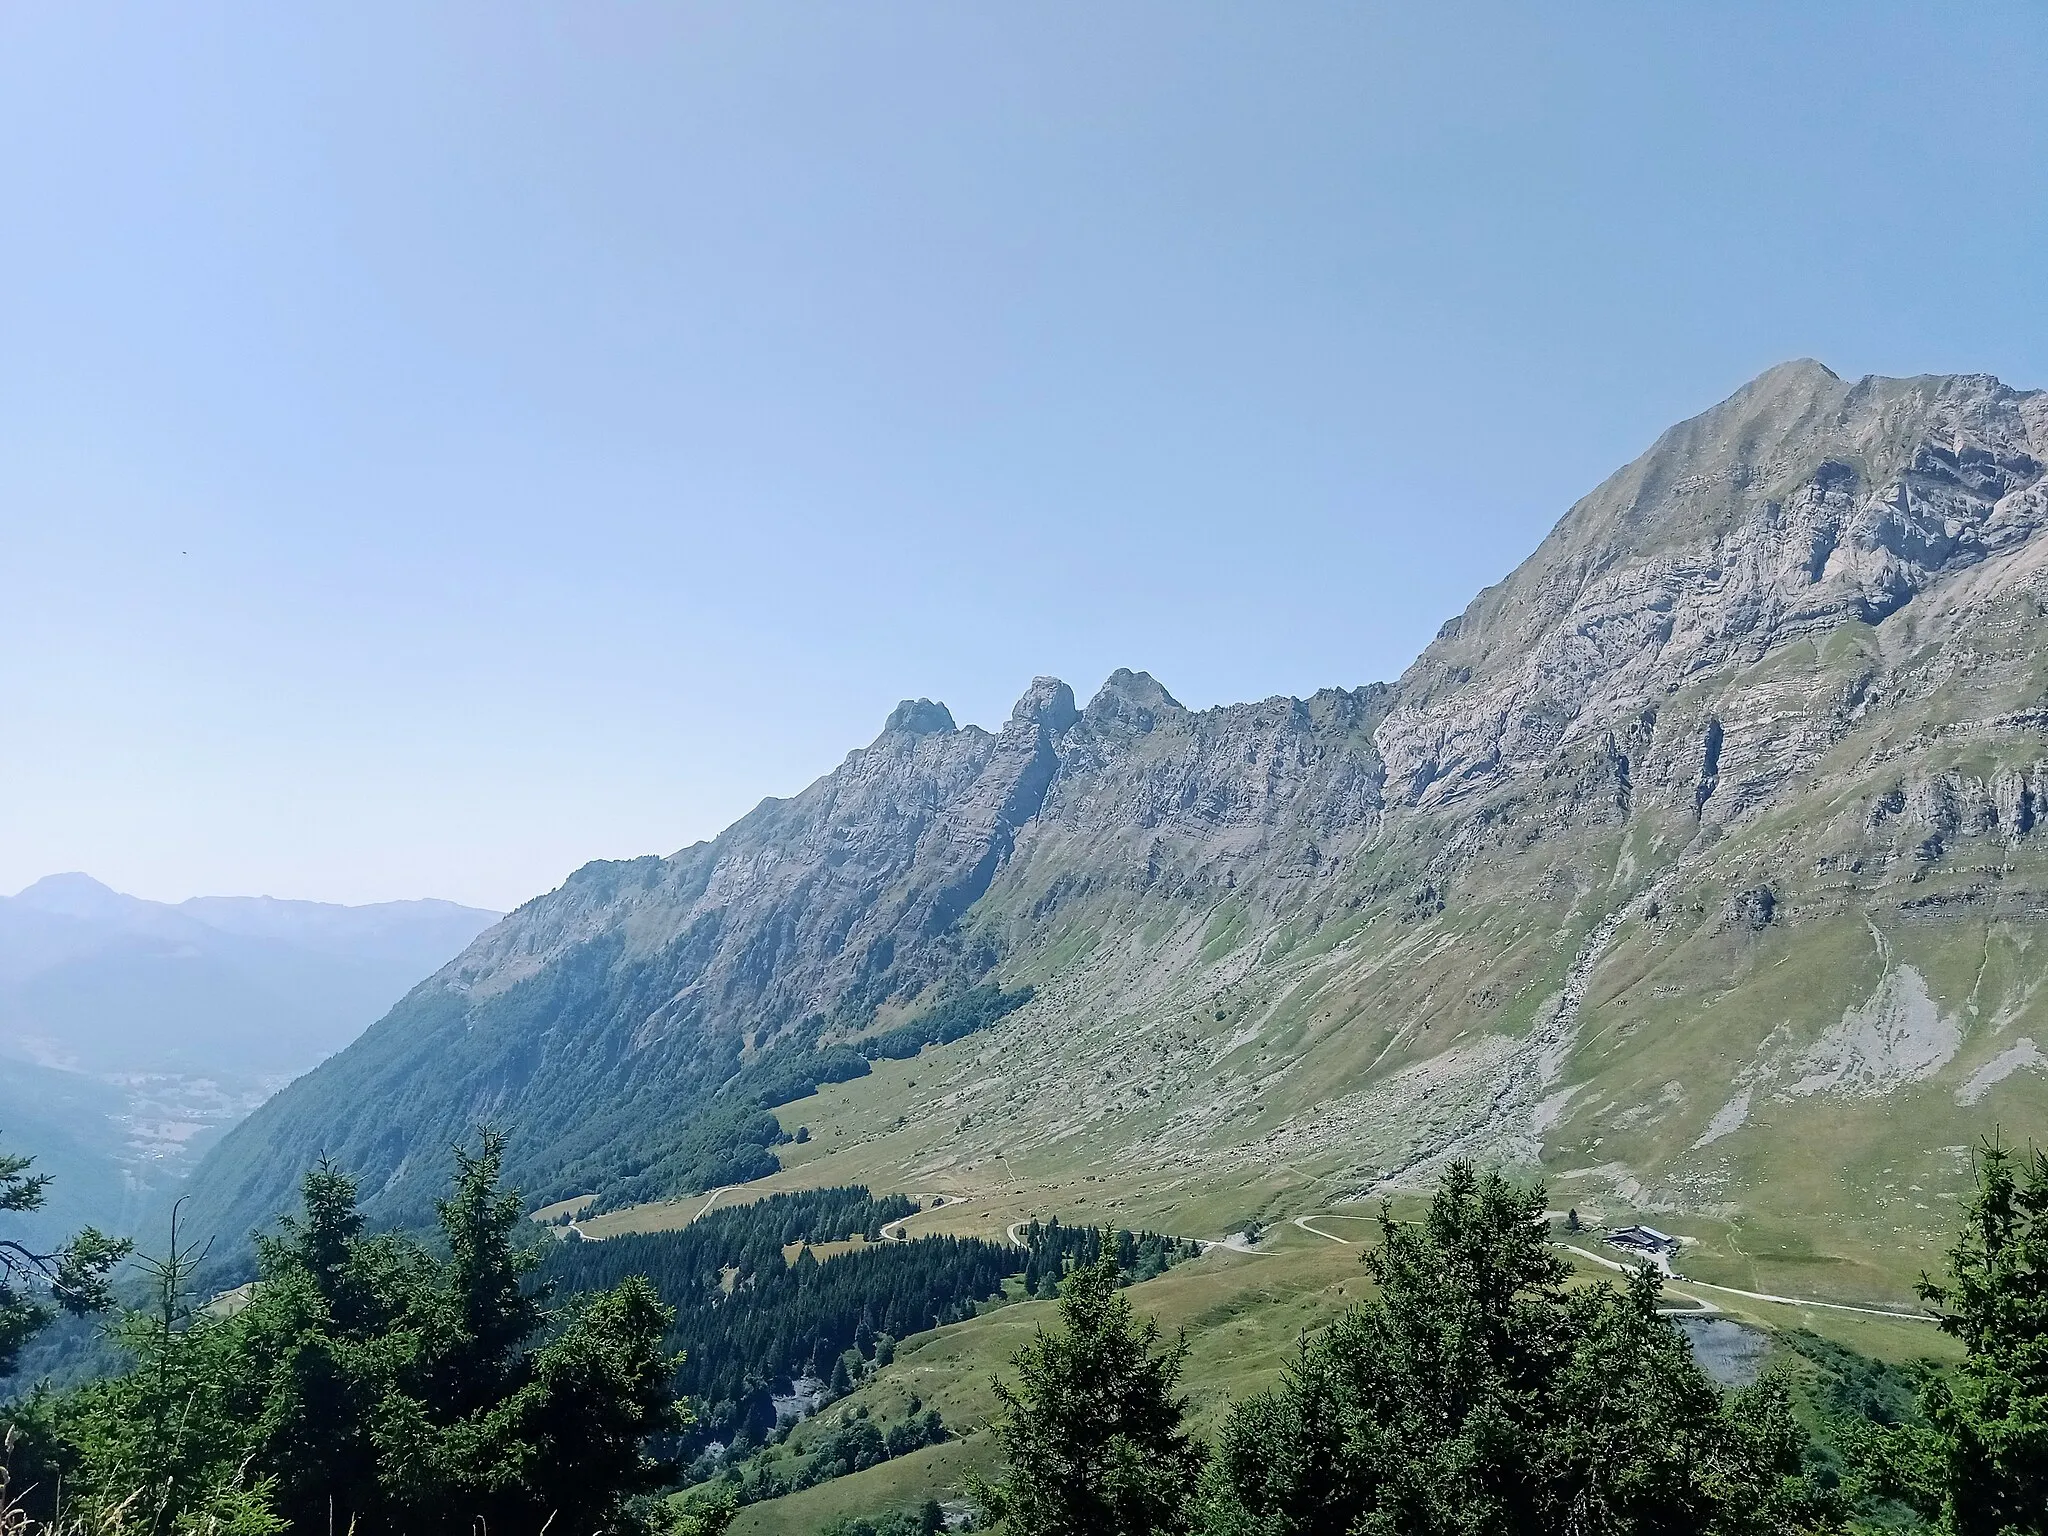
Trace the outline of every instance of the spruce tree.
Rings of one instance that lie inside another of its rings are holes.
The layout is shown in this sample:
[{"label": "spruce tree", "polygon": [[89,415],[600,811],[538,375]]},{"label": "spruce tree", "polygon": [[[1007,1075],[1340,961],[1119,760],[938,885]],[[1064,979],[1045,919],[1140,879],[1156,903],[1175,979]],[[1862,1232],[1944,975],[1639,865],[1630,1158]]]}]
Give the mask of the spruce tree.
[{"label": "spruce tree", "polygon": [[[14,1374],[23,1345],[53,1319],[56,1307],[78,1316],[107,1309],[110,1299],[107,1275],[133,1250],[130,1242],[110,1238],[88,1226],[67,1244],[48,1250],[0,1233],[0,1378]],[[0,1215],[29,1213],[43,1208],[51,1176],[33,1172],[33,1156],[0,1152]]]},{"label": "spruce tree", "polygon": [[1162,1351],[1156,1321],[1135,1324],[1129,1300],[1120,1290],[1113,1254],[1072,1270],[1063,1288],[1058,1333],[1043,1330],[1012,1358],[1018,1384],[994,1383],[1001,1410],[993,1428],[1007,1463],[998,1481],[978,1488],[977,1496],[1009,1536],[1151,1536],[1187,1530],[1191,1497],[1207,1453],[1184,1429],[1185,1401],[1176,1390],[1187,1352],[1184,1341]]},{"label": "spruce tree", "polygon": [[149,1536],[210,1529],[236,1536],[288,1529],[303,1536],[470,1536],[481,1524],[501,1536],[601,1536],[643,1528],[667,1469],[647,1455],[648,1437],[686,1427],[670,1391],[676,1362],[662,1344],[674,1315],[640,1276],[556,1310],[528,1279],[535,1260],[521,1245],[520,1200],[499,1182],[503,1141],[486,1135],[479,1150],[459,1155],[455,1188],[441,1206],[442,1254],[405,1234],[365,1234],[352,1179],[324,1164],[305,1178],[302,1209],[259,1243],[259,1276],[246,1305],[230,1316],[192,1309],[182,1294],[193,1256],[177,1247],[157,1265],[159,1306],[123,1320],[118,1335],[136,1356],[131,1370],[57,1404],[56,1422],[77,1464],[70,1483],[91,1510],[146,1512]]},{"label": "spruce tree", "polygon": [[1457,1163],[1447,1169],[1423,1223],[1403,1226],[1382,1207],[1380,1243],[1365,1258],[1380,1291],[1302,1349],[1278,1387],[1233,1409],[1203,1502],[1203,1529],[1216,1536],[1560,1536],[1599,1532],[1729,1536],[1825,1529],[1833,1523],[1833,1506],[1801,1475],[1801,1436],[1782,1380],[1727,1398],[1697,1367],[1681,1334],[1657,1312],[1659,1277],[1645,1269],[1623,1290],[1606,1283],[1568,1288],[1568,1266],[1546,1245],[1543,1194]]},{"label": "spruce tree", "polygon": [[203,1254],[184,1244],[174,1215],[167,1254],[141,1261],[153,1293],[150,1305],[120,1317],[111,1333],[131,1360],[124,1374],[90,1384],[55,1405],[56,1428],[66,1448],[65,1516],[77,1528],[162,1536],[204,1531],[223,1536],[270,1536],[287,1528],[274,1506],[275,1481],[251,1471],[251,1429],[238,1406],[239,1330],[234,1321],[193,1305],[190,1282]]},{"label": "spruce tree", "polygon": [[1988,1142],[1976,1158],[1976,1189],[1966,1203],[1944,1283],[1923,1276],[1919,1293],[1936,1308],[1939,1327],[1963,1343],[1966,1354],[1953,1373],[1930,1381],[1920,1392],[1923,1423],[1863,1432],[1854,1450],[1871,1491],[1905,1502],[1950,1536],[2039,1536],[2048,1531],[2048,1155],[2035,1148],[2023,1156]]}]

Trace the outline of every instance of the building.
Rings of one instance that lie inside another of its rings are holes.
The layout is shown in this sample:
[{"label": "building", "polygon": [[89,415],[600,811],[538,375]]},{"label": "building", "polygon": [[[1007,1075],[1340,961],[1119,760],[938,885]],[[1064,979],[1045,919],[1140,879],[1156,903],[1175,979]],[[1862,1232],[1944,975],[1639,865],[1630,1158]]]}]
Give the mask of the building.
[{"label": "building", "polygon": [[1679,1250],[1682,1241],[1678,1238],[1645,1225],[1636,1225],[1612,1230],[1606,1234],[1605,1240],[1608,1244],[1658,1261],[1667,1260]]}]

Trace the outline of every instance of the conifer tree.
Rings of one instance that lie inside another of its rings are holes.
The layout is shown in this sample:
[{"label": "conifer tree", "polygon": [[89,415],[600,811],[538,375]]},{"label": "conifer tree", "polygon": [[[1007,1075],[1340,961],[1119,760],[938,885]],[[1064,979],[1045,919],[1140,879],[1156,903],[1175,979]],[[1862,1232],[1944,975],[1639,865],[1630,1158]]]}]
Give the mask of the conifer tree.
[{"label": "conifer tree", "polygon": [[1966,1354],[1954,1373],[1930,1380],[1921,1391],[1922,1424],[1863,1431],[1852,1449],[1871,1491],[1904,1501],[1949,1536],[2039,1536],[2048,1531],[2048,1156],[2036,1148],[2021,1157],[1995,1142],[1983,1145],[1976,1162],[1977,1187],[1965,1205],[1961,1230],[1949,1254],[1949,1279],[1940,1283],[1923,1276],[1919,1294],[1936,1308],[1939,1327],[1963,1343]]},{"label": "conifer tree", "polygon": [[147,1513],[147,1536],[354,1532],[356,1536],[470,1536],[481,1524],[501,1536],[606,1536],[643,1527],[647,1508],[633,1501],[662,1484],[666,1470],[647,1455],[648,1437],[685,1426],[670,1390],[676,1362],[662,1344],[674,1315],[640,1276],[558,1310],[527,1279],[536,1261],[518,1243],[520,1201],[500,1184],[503,1141],[486,1134],[479,1150],[458,1155],[455,1189],[440,1205],[444,1258],[408,1235],[364,1233],[352,1179],[323,1164],[305,1178],[302,1210],[259,1243],[259,1276],[246,1305],[230,1316],[191,1307],[182,1295],[194,1258],[177,1247],[153,1268],[161,1284],[158,1308],[123,1320],[118,1335],[135,1356],[131,1370],[58,1404],[57,1427],[77,1462],[73,1482],[91,1510]]},{"label": "conifer tree", "polygon": [[78,1528],[117,1530],[143,1536],[182,1536],[203,1531],[224,1536],[270,1536],[287,1528],[273,1507],[274,1482],[250,1471],[250,1433],[237,1408],[238,1330],[233,1321],[193,1306],[189,1283],[204,1253],[182,1243],[175,1214],[166,1255],[141,1261],[153,1293],[150,1306],[122,1316],[113,1329],[114,1340],[131,1356],[130,1368],[120,1376],[90,1384],[57,1405],[57,1423],[72,1462],[65,1513]]},{"label": "conifer tree", "polygon": [[1729,1399],[1697,1367],[1681,1334],[1657,1312],[1659,1277],[1645,1269],[1627,1286],[1567,1287],[1568,1266],[1546,1244],[1543,1193],[1453,1163],[1420,1226],[1400,1225],[1382,1208],[1380,1244],[1365,1257],[1380,1292],[1302,1348],[1279,1387],[1232,1410],[1202,1505],[1207,1536],[1561,1536],[1600,1532],[1693,1536],[1757,1536],[1828,1528],[1834,1507],[1801,1475],[1801,1437],[1783,1381],[1772,1379]]},{"label": "conifer tree", "polygon": [[[103,1310],[109,1305],[108,1275],[132,1250],[132,1243],[109,1238],[89,1226],[67,1244],[47,1250],[0,1233],[0,1378],[14,1374],[23,1345],[54,1318],[54,1306],[77,1316]],[[50,1175],[32,1172],[33,1156],[0,1152],[0,1215],[30,1213],[44,1206]]]},{"label": "conifer tree", "polygon": [[1059,1333],[1043,1331],[1013,1357],[1018,1384],[994,1383],[1002,1408],[994,1428],[1007,1464],[997,1482],[977,1488],[977,1496],[1009,1536],[1155,1536],[1187,1530],[1191,1496],[1207,1453],[1184,1429],[1185,1401],[1176,1390],[1187,1352],[1184,1341],[1161,1351],[1156,1321],[1135,1325],[1130,1302],[1120,1290],[1113,1254],[1071,1271],[1062,1290]]}]

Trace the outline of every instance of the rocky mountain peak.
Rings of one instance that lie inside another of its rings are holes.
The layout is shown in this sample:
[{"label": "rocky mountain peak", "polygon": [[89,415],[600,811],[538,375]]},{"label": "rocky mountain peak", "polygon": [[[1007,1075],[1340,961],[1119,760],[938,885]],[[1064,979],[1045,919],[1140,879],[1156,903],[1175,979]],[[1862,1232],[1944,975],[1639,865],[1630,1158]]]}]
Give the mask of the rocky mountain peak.
[{"label": "rocky mountain peak", "polygon": [[1010,718],[1012,723],[1040,727],[1055,736],[1061,735],[1079,719],[1074,692],[1066,683],[1055,677],[1038,676],[1013,707]]},{"label": "rocky mountain peak", "polygon": [[1149,673],[1120,668],[1110,675],[1087,706],[1083,718],[1095,725],[1115,724],[1140,734],[1152,730],[1163,715],[1185,713],[1184,707]]},{"label": "rocky mountain peak", "polygon": [[1920,1090],[1895,1157],[1973,1139],[1959,1113],[1996,1089],[2016,1111],[2048,1102],[2032,945],[2048,903],[2048,734],[2039,662],[2048,647],[2048,400],[1981,376],[1844,380],[1817,362],[1793,361],[1669,432],[1571,509],[1530,558],[1445,628],[1398,683],[1188,711],[1149,674],[1119,668],[1081,711],[1058,679],[1035,679],[999,733],[957,726],[943,704],[906,700],[878,740],[789,800],[766,802],[714,840],[671,857],[594,866],[507,918],[352,1047],[221,1144],[195,1189],[194,1218],[238,1235],[288,1201],[295,1172],[324,1152],[359,1171],[393,1220],[428,1211],[433,1157],[485,1112],[522,1133],[514,1175],[533,1197],[663,1198],[770,1170],[767,1141],[731,1167],[705,1161],[702,1117],[742,1067],[832,1029],[918,1016],[987,983],[1036,989],[990,1040],[955,1040],[843,1128],[845,1171],[911,1188],[984,1187],[997,1159],[1145,1190],[1244,1188],[1247,1172],[1277,1168],[1359,1189],[1446,1155],[1502,1154],[1570,1178],[1616,1178],[1675,1202],[1788,1201],[1727,1148],[1798,1148],[1800,1102],[1845,1115],[1887,1083]]},{"label": "rocky mountain peak", "polygon": [[924,698],[901,701],[886,719],[882,734],[929,735],[954,732],[957,728],[954,718],[943,703]]},{"label": "rocky mountain peak", "polygon": [[2048,394],[2018,392],[1983,376],[1841,379],[1816,362],[1775,367],[1712,409],[1665,432],[1647,452],[1573,507],[1529,560],[1446,627],[1400,681],[1400,701],[1377,735],[1390,780],[1411,803],[1433,802],[1524,769],[1539,771],[1569,741],[1612,728],[1687,680],[1848,622],[1877,624],[1934,582],[2018,545],[2048,524]]}]

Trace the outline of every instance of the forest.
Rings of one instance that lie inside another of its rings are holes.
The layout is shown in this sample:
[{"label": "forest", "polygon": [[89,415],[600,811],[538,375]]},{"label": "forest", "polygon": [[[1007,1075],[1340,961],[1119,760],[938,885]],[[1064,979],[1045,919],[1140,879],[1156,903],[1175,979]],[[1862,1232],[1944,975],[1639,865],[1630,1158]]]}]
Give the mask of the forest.
[{"label": "forest", "polygon": [[1029,1002],[1034,992],[1030,986],[1007,990],[988,982],[952,994],[906,1022],[853,1039],[823,1040],[836,1027],[823,1013],[800,1020],[788,1036],[739,1069],[686,1112],[662,1114],[659,1143],[635,1135],[606,1150],[603,1170],[584,1167],[578,1176],[607,1191],[602,1208],[615,1208],[651,1198],[742,1183],[774,1173],[780,1165],[771,1149],[788,1137],[770,1110],[808,1097],[820,1087],[868,1075],[871,1060],[915,1057],[926,1045],[949,1043],[986,1028]]},{"label": "forest", "polygon": [[[698,1406],[690,1446],[744,1432],[759,1440],[776,1421],[771,1399],[804,1377],[829,1385],[843,1354],[856,1347],[872,1357],[875,1338],[902,1338],[971,1315],[976,1303],[1001,1296],[1004,1280],[1022,1270],[1021,1250],[974,1239],[931,1237],[888,1243],[878,1242],[880,1226],[916,1209],[900,1195],[875,1199],[862,1187],[794,1192],[710,1213],[678,1231],[620,1236],[597,1242],[564,1241],[544,1262],[541,1272],[567,1292],[594,1293],[642,1275],[673,1314],[664,1347],[683,1356],[673,1386]],[[807,1246],[858,1237],[869,1244],[820,1263]],[[785,1247],[804,1244],[792,1262],[785,1262]]]},{"label": "forest", "polygon": [[[683,1357],[673,1385],[695,1405],[696,1420],[684,1448],[742,1433],[758,1443],[775,1424],[773,1398],[804,1378],[843,1391],[847,1370],[875,1357],[876,1340],[894,1341],[971,1316],[978,1305],[1003,1298],[1005,1280],[1022,1274],[1028,1295],[1053,1295],[1064,1273],[1109,1254],[1124,1284],[1137,1283],[1200,1251],[1195,1243],[1154,1233],[1033,1222],[1023,1234],[1025,1247],[944,1235],[882,1243],[881,1228],[917,1209],[901,1194],[876,1198],[862,1186],[785,1193],[707,1213],[680,1230],[562,1243],[545,1259],[540,1273],[566,1293],[598,1292],[643,1275],[674,1314],[665,1345]],[[854,1238],[865,1244],[820,1263],[809,1247]]]},{"label": "forest", "polygon": [[[1673,1536],[1784,1536],[1923,1531],[1944,1536],[2039,1536],[2048,1529],[2048,1157],[1984,1145],[1944,1278],[1920,1285],[1938,1326],[1964,1347],[1953,1370],[1898,1374],[1806,1336],[1794,1350],[1830,1362],[1818,1433],[1802,1420],[1784,1370],[1730,1392],[1709,1379],[1660,1305],[1660,1275],[1647,1266],[1621,1283],[1578,1284],[1546,1238],[1544,1192],[1456,1162],[1447,1168],[1421,1222],[1399,1223],[1383,1209],[1378,1242],[1363,1256],[1376,1292],[1299,1346],[1277,1386],[1233,1406],[1213,1446],[1189,1433],[1182,1384],[1188,1346],[1139,1321],[1109,1262],[1073,1270],[1062,1287],[1059,1322],[1015,1353],[993,1430],[1003,1467],[974,1490],[977,1509],[1007,1536]],[[916,1530],[917,1511],[906,1511],[878,1530]]]}]

